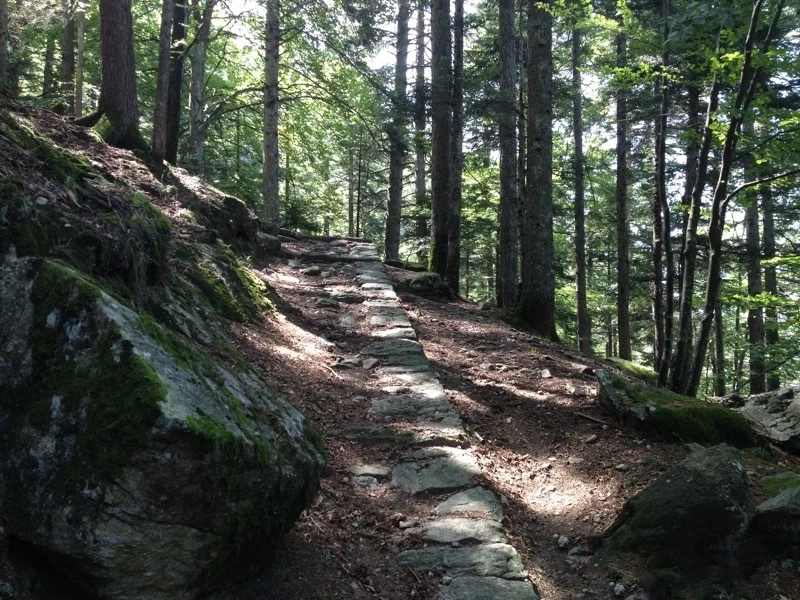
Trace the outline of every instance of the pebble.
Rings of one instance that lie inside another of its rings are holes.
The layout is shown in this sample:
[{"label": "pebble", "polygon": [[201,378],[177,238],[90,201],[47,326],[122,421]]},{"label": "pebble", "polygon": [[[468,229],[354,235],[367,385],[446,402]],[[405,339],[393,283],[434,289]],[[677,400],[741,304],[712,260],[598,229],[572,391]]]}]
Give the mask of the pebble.
[{"label": "pebble", "polygon": [[541,377],[544,378],[551,378],[552,376],[551,372],[547,369],[542,369],[541,373]]},{"label": "pebble", "polygon": [[416,526],[416,523],[412,521],[400,521],[398,525],[400,529],[407,530],[405,529],[410,529]]},{"label": "pebble", "polygon": [[599,439],[598,435],[594,434],[591,435],[585,439],[585,443],[589,444],[594,443],[596,443]]},{"label": "pebble", "polygon": [[366,476],[360,476],[354,477],[353,481],[358,484],[363,486],[372,487],[378,486],[379,484],[378,480],[374,477],[365,475]]},{"label": "pebble", "polygon": [[375,367],[379,364],[379,360],[374,358],[369,358],[371,359],[367,359],[363,360],[362,364],[362,368],[366,370],[367,370],[371,369]]},{"label": "pebble", "polygon": [[561,549],[565,549],[569,546],[570,542],[570,540],[567,536],[563,535],[558,536],[557,544],[560,550]]},{"label": "pebble", "polygon": [[453,580],[452,576],[444,575],[441,579],[441,584],[444,585],[449,585]]},{"label": "pebble", "polygon": [[321,274],[322,270],[319,266],[312,266],[302,270],[302,273],[309,276],[318,276]]},{"label": "pebble", "polygon": [[615,466],[616,471],[617,470],[623,472],[629,471],[630,469],[629,465],[625,463],[621,463]]},{"label": "pebble", "polygon": [[626,586],[621,583],[617,583],[614,587],[614,595],[618,597],[622,597],[624,595],[626,591]]}]

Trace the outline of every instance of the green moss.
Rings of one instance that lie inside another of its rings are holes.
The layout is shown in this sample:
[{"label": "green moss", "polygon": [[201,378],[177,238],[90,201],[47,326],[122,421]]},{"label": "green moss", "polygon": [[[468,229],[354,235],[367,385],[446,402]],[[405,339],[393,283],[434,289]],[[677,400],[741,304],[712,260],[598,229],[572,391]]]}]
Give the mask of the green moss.
[{"label": "green moss", "polygon": [[171,331],[157,322],[151,316],[142,314],[140,318],[141,329],[157,342],[160,346],[171,355],[182,369],[195,372],[201,375],[206,375],[212,372],[212,366],[210,360],[188,340],[182,336]]},{"label": "green moss", "polygon": [[262,314],[272,309],[272,305],[268,298],[266,285],[250,273],[233,253],[230,248],[218,240],[213,246],[205,246],[205,251],[200,247],[193,247],[183,243],[176,251],[176,255],[187,262],[189,267],[188,275],[192,282],[199,287],[213,308],[222,316],[231,320],[242,322],[257,320]]},{"label": "green moss", "polygon": [[648,382],[653,385],[657,384],[658,375],[652,368],[646,367],[637,363],[616,357],[606,359],[611,363],[625,373],[629,375]]},{"label": "green moss", "polygon": [[665,390],[638,384],[624,384],[618,379],[635,407],[647,409],[647,421],[657,432],[684,442],[696,442],[702,444],[715,444],[725,442],[740,448],[752,447],[758,444],[758,439],[744,416],[721,405],[681,395]]},{"label": "green moss", "polygon": [[[75,416],[78,456],[86,471],[104,480],[113,479],[121,465],[145,445],[147,436],[160,414],[160,404],[166,397],[166,387],[148,363],[134,351],[132,344],[123,338],[116,326],[100,325],[93,313],[102,293],[98,287],[68,267],[52,262],[44,262],[34,284],[31,297],[35,308],[32,341],[35,369],[34,384],[19,395],[28,399],[25,415],[29,425],[43,430],[50,426],[50,413],[54,397],[58,397],[63,411]],[[76,353],[82,353],[84,358],[76,359]]]},{"label": "green moss", "polygon": [[792,472],[784,472],[764,477],[759,481],[759,485],[765,494],[771,498],[788,489],[800,488],[800,474]]}]

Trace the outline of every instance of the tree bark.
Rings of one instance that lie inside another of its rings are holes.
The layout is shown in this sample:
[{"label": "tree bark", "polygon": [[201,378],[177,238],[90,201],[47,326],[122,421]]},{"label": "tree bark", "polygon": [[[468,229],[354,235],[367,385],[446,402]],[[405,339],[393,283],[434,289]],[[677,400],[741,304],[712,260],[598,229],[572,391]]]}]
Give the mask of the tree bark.
[{"label": "tree bark", "polygon": [[74,88],[75,66],[75,33],[74,6],[70,0],[61,0],[61,7],[62,28],[61,41],[61,50],[60,73],[61,93],[63,101],[68,105],[68,114],[74,114]]},{"label": "tree bark", "polygon": [[263,192],[264,214],[266,222],[280,223],[279,194],[279,158],[278,135],[279,113],[278,81],[279,69],[279,11],[278,0],[267,0],[266,44],[265,49],[265,76],[263,150]]},{"label": "tree bark", "polygon": [[172,164],[177,164],[179,143],[185,56],[186,52],[186,39],[189,13],[187,4],[188,0],[178,0],[174,2],[172,38],[170,57],[170,75],[168,89],[165,156],[165,160]]},{"label": "tree bark", "polygon": [[452,112],[453,116],[451,138],[451,174],[450,178],[451,190],[448,223],[447,267],[445,280],[455,293],[460,292],[461,222],[463,155],[462,149],[464,120],[463,93],[464,75],[464,0],[455,0],[453,26],[453,75]]},{"label": "tree bark", "polygon": [[385,258],[397,260],[399,256],[403,186],[403,178],[407,144],[406,139],[407,91],[407,57],[408,53],[410,0],[398,0],[395,82],[393,98],[393,114],[389,137],[390,147],[390,169],[385,238]]},{"label": "tree bark", "polygon": [[715,308],[715,359],[714,363],[715,367],[714,378],[714,394],[717,396],[726,396],[725,360],[724,343],[724,328],[722,320],[722,306],[720,301],[718,301]]},{"label": "tree bark", "polygon": [[175,0],[162,0],[162,8],[159,39],[159,49],[158,64],[153,122],[152,157],[158,169],[162,167],[166,154],[168,97],[169,93],[171,36],[172,22]]},{"label": "tree bark", "polygon": [[[780,390],[780,376],[775,368],[774,348],[779,343],[778,312],[771,303],[765,310],[765,337],[767,357],[771,359],[771,369],[767,376],[767,390],[772,391]],[[772,192],[769,188],[763,188],[762,193],[763,237],[763,246],[764,258],[768,260],[775,257],[775,235]],[[776,269],[772,263],[764,268],[764,289],[773,298],[777,298],[778,294],[777,276]]]},{"label": "tree bark", "polygon": [[55,53],[56,35],[55,31],[48,33],[46,42],[44,59],[42,91],[42,97],[46,99],[50,98],[54,92],[54,69]]},{"label": "tree bark", "polygon": [[204,162],[204,144],[206,135],[205,110],[204,102],[205,72],[208,47],[210,43],[210,30],[213,13],[216,0],[206,0],[201,13],[198,4],[200,0],[195,0],[194,9],[194,18],[198,25],[195,39],[189,52],[189,56],[191,65],[189,135],[188,146],[188,164],[195,173],[202,174]]},{"label": "tree bark", "polygon": [[[627,160],[629,149],[628,126],[627,91],[619,83],[615,92],[616,104],[616,226],[617,248],[617,329],[619,356],[627,360],[631,360],[630,325],[630,281],[628,183],[629,176]],[[627,67],[627,35],[623,31],[616,35],[616,65],[619,70]],[[622,22],[619,27],[625,27]]]},{"label": "tree bark", "polygon": [[423,239],[429,235],[428,226],[428,220],[425,215],[431,210],[426,191],[426,163],[425,159],[426,149],[426,101],[425,78],[425,8],[427,4],[426,0],[417,0],[417,10],[416,33],[417,38],[416,63],[414,122],[415,130],[415,203],[418,214],[416,224],[417,229],[416,234],[418,238]]},{"label": "tree bark", "polygon": [[[654,210],[658,218],[654,220],[654,251],[656,315],[656,348],[657,356],[655,362],[659,385],[665,386],[668,379],[669,363],[672,352],[672,339],[674,304],[674,270],[672,244],[672,226],[670,208],[667,195],[666,168],[668,114],[670,105],[668,72],[670,59],[668,49],[670,32],[669,25],[669,0],[663,0],[663,38],[662,71],[659,83],[660,93],[660,109],[656,123],[655,156],[655,193]],[[663,315],[657,314],[663,307]],[[661,258],[663,249],[663,265]]]},{"label": "tree bark", "polygon": [[76,62],[75,85],[75,92],[74,111],[77,118],[81,118],[83,114],[84,102],[83,94],[85,62],[85,35],[86,21],[84,9],[78,9],[75,14],[76,24],[77,47]]},{"label": "tree bark", "polygon": [[[726,211],[729,200],[728,193],[728,182],[735,155],[741,125],[749,109],[760,77],[761,67],[753,65],[753,53],[756,33],[758,29],[760,13],[763,4],[762,0],[755,0],[745,44],[743,65],[722,149],[718,180],[713,195],[708,235],[709,247],[708,272],[702,316],[699,331],[685,391],[686,395],[695,395],[698,389],[714,316],[713,310],[719,296],[721,281],[722,242]],[[775,34],[785,1],[780,0],[777,5],[773,20],[762,49],[763,54],[767,52],[772,38]]]},{"label": "tree bark", "polygon": [[356,180],[354,158],[354,154],[351,147],[348,152],[348,237],[354,237],[354,210],[355,198]]},{"label": "tree bark", "polygon": [[574,149],[573,163],[574,175],[574,197],[576,281],[577,319],[578,347],[582,352],[591,353],[592,347],[591,321],[588,309],[587,298],[585,208],[585,193],[583,135],[581,66],[582,38],[577,22],[572,30],[572,61],[573,127]]},{"label": "tree bark", "polygon": [[139,105],[136,90],[136,75],[133,45],[133,33],[131,9],[131,0],[100,0],[100,39],[102,72],[98,114],[102,114],[107,123],[101,122],[98,126],[101,137],[110,145],[131,149],[144,149],[145,145],[139,131]]},{"label": "tree bark", "polygon": [[[758,303],[762,302],[759,297],[763,291],[761,268],[761,245],[759,221],[758,190],[751,189],[745,207],[745,229],[747,260],[747,290],[751,304],[748,308],[747,327],[749,348],[749,394],[758,394],[766,391],[766,370],[764,351],[765,332],[763,307]],[[744,181],[754,180],[758,178],[758,170],[753,156],[749,154],[743,157]],[[752,139],[755,133],[754,123],[749,119],[744,124],[743,133]]]},{"label": "tree bark", "polygon": [[500,215],[498,265],[498,307],[513,309],[516,303],[518,281],[519,237],[517,182],[516,94],[517,44],[515,24],[515,0],[499,0],[500,92],[499,125],[500,175]]},{"label": "tree bark", "polygon": [[0,0],[0,93],[4,93],[8,92],[7,85],[9,54],[8,50],[10,41],[9,28],[9,23],[8,0]]},{"label": "tree bark", "polygon": [[432,182],[430,270],[444,277],[447,271],[449,206],[451,197],[451,151],[452,119],[452,81],[450,7],[450,0],[432,0],[431,13],[432,71]]},{"label": "tree bark", "polygon": [[529,0],[527,73],[528,77],[527,181],[528,189],[524,212],[524,225],[525,233],[522,246],[522,270],[520,298],[518,307],[521,320],[541,335],[553,340],[557,339],[555,324],[555,264],[553,230],[552,179],[552,113],[553,105],[552,18],[550,1]]}]

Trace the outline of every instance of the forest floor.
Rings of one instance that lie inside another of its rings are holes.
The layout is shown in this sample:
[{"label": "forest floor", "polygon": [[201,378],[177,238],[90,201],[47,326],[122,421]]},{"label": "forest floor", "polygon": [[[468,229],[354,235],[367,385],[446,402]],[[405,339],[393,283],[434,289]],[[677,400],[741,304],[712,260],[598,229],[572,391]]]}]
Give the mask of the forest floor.
[{"label": "forest floor", "polygon": [[[595,369],[610,365],[518,330],[502,320],[496,311],[482,310],[473,302],[400,293],[400,300],[452,404],[458,409],[483,472],[481,484],[496,492],[504,506],[504,525],[512,545],[520,552],[531,581],[543,599],[614,598],[614,581],[597,569],[571,568],[566,562],[567,550],[611,526],[626,501],[687,455],[685,446],[657,439],[618,424],[596,404]],[[399,524],[424,522],[446,494],[411,500],[386,482],[373,488],[360,485],[349,468],[363,463],[393,465],[405,450],[392,444],[366,445],[329,435],[325,438],[331,466],[317,499],[289,533],[273,572],[256,581],[224,591],[218,598],[293,600],[335,598],[434,599],[442,574],[395,569],[390,562],[401,550],[421,544]],[[259,324],[233,327],[239,345],[282,395],[304,410],[325,434],[365,421],[371,398],[381,394],[375,371],[362,368],[342,368],[342,362],[357,355],[369,334],[356,323],[349,329],[340,325],[344,308],[321,306],[314,291],[324,286],[321,277],[304,275],[297,260],[278,259],[259,267],[278,295],[282,317]],[[742,591],[743,597],[775,600],[800,599],[800,581],[795,570],[775,569],[760,574]],[[352,285],[352,277],[346,271],[323,280],[326,287]],[[301,242],[283,245],[288,254],[297,256],[310,249]],[[386,266],[395,284],[412,274]],[[627,582],[625,597],[636,592],[646,600],[648,594]]]},{"label": "forest floor", "polygon": [[[480,484],[495,491],[503,502],[505,528],[542,599],[613,598],[612,581],[595,569],[571,569],[565,561],[567,550],[611,526],[626,501],[687,455],[686,447],[654,438],[617,423],[597,406],[593,371],[607,364],[521,331],[471,302],[400,293],[400,300],[450,401],[459,411],[483,473]],[[294,258],[308,250],[308,242],[284,243],[284,256],[253,265],[276,292],[276,314],[258,323],[228,325],[233,338],[278,393],[307,413],[325,436],[329,467],[316,500],[287,534],[284,545],[276,550],[276,568],[256,580],[233,584],[213,597],[219,600],[411,599],[429,600],[437,595],[440,574],[392,568],[391,561],[400,551],[421,543],[399,525],[426,521],[432,509],[446,494],[412,500],[385,482],[373,487],[360,485],[349,468],[362,463],[393,465],[405,450],[390,444],[366,445],[333,435],[334,431],[365,421],[371,398],[381,393],[375,370],[344,366],[366,342],[368,333],[357,321],[350,327],[342,327],[343,307],[324,306],[313,292],[323,286],[321,277],[304,274]],[[181,193],[205,194],[203,186],[193,184],[169,193],[131,153],[110,148],[55,115],[43,111],[30,114],[50,137],[88,157],[93,165],[149,195],[173,220],[182,205]],[[800,580],[796,569],[773,568],[758,575],[740,596],[764,600],[800,600]],[[324,285],[352,286],[352,275],[343,269],[324,280]],[[401,281],[409,273],[386,267],[394,281]],[[0,513],[0,556],[7,544]],[[8,563],[0,559],[0,581],[9,571]],[[175,222],[174,235],[196,235],[190,230],[181,230]],[[357,305],[347,305],[348,313],[364,310]],[[558,546],[561,536],[569,538],[565,549]],[[638,591],[629,585],[625,595]]]}]

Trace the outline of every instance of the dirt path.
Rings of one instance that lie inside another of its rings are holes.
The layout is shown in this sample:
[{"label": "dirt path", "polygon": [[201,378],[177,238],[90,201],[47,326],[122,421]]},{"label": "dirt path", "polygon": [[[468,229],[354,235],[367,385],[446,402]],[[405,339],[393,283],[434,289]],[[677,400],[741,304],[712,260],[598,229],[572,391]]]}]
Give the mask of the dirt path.
[{"label": "dirt path", "polygon": [[[469,446],[482,472],[473,481],[494,493],[501,503],[505,534],[519,553],[528,578],[543,598],[555,600],[614,597],[604,577],[567,564],[567,552],[610,525],[625,500],[686,454],[682,448],[623,431],[595,406],[593,369],[600,365],[594,361],[522,333],[472,304],[401,294],[400,299],[427,357],[464,427],[447,445]],[[393,561],[402,551],[425,546],[420,527],[431,522],[431,511],[452,494],[432,489],[412,497],[390,481],[389,471],[352,471],[355,465],[397,466],[409,452],[408,443],[375,428],[370,413],[373,399],[400,392],[405,382],[388,380],[380,358],[358,354],[375,339],[369,325],[376,297],[360,303],[355,264],[296,258],[264,265],[262,272],[275,289],[287,318],[235,329],[238,344],[288,398],[309,413],[326,435],[331,468],[317,501],[289,534],[273,574],[244,588],[236,587],[237,597],[286,599],[337,598],[434,598],[449,576],[437,568],[398,568]],[[319,242],[285,243],[284,250],[294,256],[321,254]],[[404,328],[402,319],[384,311],[383,330]],[[358,439],[344,433],[359,425],[374,426]],[[397,281],[406,273],[386,268]],[[378,366],[363,363],[371,358],[378,359]]]}]

